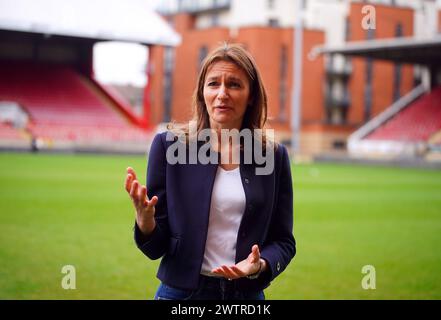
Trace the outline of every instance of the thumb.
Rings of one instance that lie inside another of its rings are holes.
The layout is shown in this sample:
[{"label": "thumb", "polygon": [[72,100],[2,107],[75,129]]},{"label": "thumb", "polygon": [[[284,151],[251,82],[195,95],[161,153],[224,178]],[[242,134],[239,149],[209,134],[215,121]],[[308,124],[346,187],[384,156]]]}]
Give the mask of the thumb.
[{"label": "thumb", "polygon": [[259,261],[260,257],[260,251],[258,245],[253,245],[252,250],[252,255],[253,261],[251,262],[256,263]]}]

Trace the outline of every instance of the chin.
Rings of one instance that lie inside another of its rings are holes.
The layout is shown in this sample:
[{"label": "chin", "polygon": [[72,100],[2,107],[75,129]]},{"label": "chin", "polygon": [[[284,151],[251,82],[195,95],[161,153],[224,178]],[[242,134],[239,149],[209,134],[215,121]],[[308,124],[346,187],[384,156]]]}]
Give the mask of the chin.
[{"label": "chin", "polygon": [[230,117],[218,116],[220,117],[215,117],[213,120],[218,123],[221,124],[226,124],[231,123],[233,119],[230,118]]}]

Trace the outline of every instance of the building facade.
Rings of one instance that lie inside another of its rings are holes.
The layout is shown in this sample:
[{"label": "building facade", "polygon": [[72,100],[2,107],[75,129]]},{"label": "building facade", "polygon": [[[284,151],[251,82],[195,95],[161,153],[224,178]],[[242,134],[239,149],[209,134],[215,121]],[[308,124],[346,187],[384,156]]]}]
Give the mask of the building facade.
[{"label": "building facade", "polygon": [[[293,45],[294,41],[293,26],[301,18],[303,28],[300,151],[307,154],[344,150],[347,136],[370,119],[384,110],[418,83],[418,70],[413,66],[401,65],[358,58],[346,59],[341,56],[310,58],[309,53],[314,46],[323,44],[331,46],[342,45],[348,41],[360,41],[410,36],[429,37],[436,33],[440,14],[436,1],[422,0],[347,1],[331,0],[313,0],[303,1],[303,9],[300,13],[295,0],[170,0],[162,2],[158,9],[182,37],[182,44],[176,48],[156,47],[150,53],[150,80],[152,119],[154,124],[171,121],[188,121],[191,115],[191,99],[200,65],[207,53],[224,41],[242,43],[254,56],[262,74],[269,98],[269,126],[275,129],[277,138],[285,142],[290,142],[292,129],[291,116],[293,89]],[[366,6],[375,10],[375,29],[365,30],[361,22],[366,18]]]}]

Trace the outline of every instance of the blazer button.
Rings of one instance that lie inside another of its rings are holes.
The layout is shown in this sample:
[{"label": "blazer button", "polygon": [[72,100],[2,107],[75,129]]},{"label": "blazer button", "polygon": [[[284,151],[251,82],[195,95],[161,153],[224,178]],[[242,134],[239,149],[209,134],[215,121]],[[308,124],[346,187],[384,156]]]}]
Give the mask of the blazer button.
[{"label": "blazer button", "polygon": [[244,181],[246,184],[249,184],[249,179],[247,178],[245,178]]},{"label": "blazer button", "polygon": [[280,265],[280,262],[277,262],[277,264],[276,268],[279,273],[281,267]]},{"label": "blazer button", "polygon": [[251,211],[253,210],[253,205],[251,204],[248,205],[248,210]]},{"label": "blazer button", "polygon": [[246,237],[246,233],[245,232],[241,232],[241,237],[244,238]]}]

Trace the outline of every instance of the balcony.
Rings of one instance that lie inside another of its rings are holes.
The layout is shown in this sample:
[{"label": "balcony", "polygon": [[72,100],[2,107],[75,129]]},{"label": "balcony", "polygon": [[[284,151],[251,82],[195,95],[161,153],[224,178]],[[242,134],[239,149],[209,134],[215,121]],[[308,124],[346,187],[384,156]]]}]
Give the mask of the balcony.
[{"label": "balcony", "polygon": [[172,15],[180,13],[197,14],[215,13],[219,11],[226,10],[230,9],[231,4],[231,0],[180,0],[176,1],[164,1],[157,10],[160,14],[167,15]]},{"label": "balcony", "polygon": [[337,61],[333,59],[329,59],[331,60],[328,60],[325,66],[325,70],[328,77],[333,78],[349,78],[352,73],[353,69],[352,64],[350,59],[346,59],[338,61],[341,63],[337,63]]},{"label": "balcony", "polygon": [[351,94],[347,93],[341,97],[336,97],[329,94],[326,94],[325,100],[325,104],[327,109],[338,108],[349,108],[351,101],[350,95]]}]

